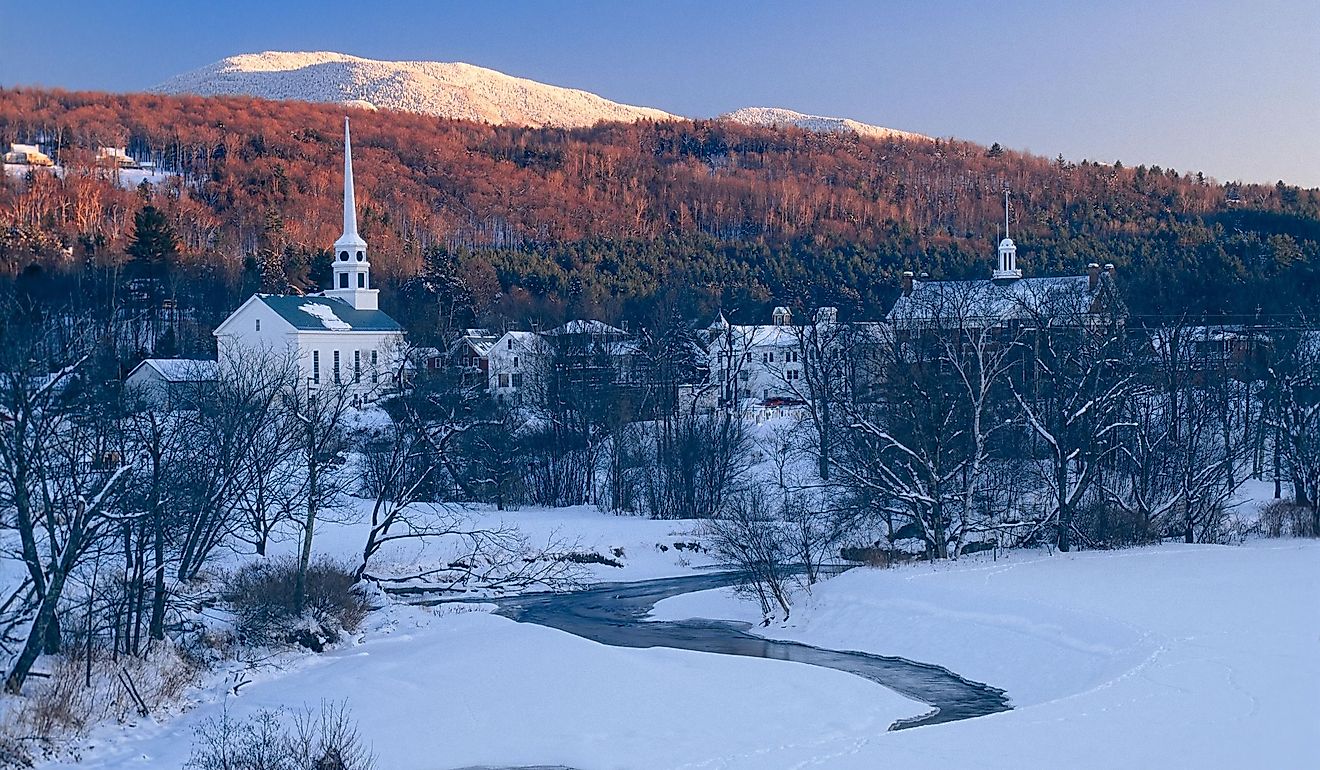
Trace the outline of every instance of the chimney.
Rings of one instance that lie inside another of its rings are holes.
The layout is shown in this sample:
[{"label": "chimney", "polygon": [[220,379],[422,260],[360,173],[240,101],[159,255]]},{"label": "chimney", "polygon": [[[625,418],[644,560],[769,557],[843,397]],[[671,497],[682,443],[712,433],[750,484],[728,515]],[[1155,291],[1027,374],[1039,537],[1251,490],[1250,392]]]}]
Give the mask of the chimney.
[{"label": "chimney", "polygon": [[1107,276],[1111,281],[1115,279],[1115,266],[1112,262],[1104,264],[1104,271]]},{"label": "chimney", "polygon": [[914,273],[911,271],[904,271],[901,275],[901,286],[902,296],[910,296],[913,289],[913,283]]},{"label": "chimney", "polygon": [[533,333],[539,333],[540,329],[540,321],[535,319],[531,323],[531,329]]},{"label": "chimney", "polygon": [[1093,291],[1097,288],[1099,281],[1100,268],[1099,264],[1092,262],[1087,265],[1088,284],[1088,288]]}]

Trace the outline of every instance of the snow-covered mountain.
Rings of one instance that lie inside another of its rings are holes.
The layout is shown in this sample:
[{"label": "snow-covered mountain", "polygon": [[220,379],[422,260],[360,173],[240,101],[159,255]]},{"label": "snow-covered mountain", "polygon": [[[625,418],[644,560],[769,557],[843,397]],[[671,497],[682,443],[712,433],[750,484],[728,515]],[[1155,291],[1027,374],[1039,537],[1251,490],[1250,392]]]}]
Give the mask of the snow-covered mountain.
[{"label": "snow-covered mountain", "polygon": [[[266,52],[233,56],[170,79],[152,89],[157,92],[214,95],[247,95],[270,99],[336,103],[359,108],[399,110],[496,124],[571,127],[592,125],[600,121],[672,120],[684,118],[659,109],[618,103],[589,92],[550,85],[461,62],[381,61],[332,52]],[[769,127],[791,126],[822,133],[851,132],[870,137],[925,139],[922,135],[867,124],[849,119],[809,115],[781,108],[748,107],[722,115],[718,119]]]},{"label": "snow-covered mountain", "polygon": [[792,126],[818,133],[855,133],[859,135],[880,138],[920,139],[930,139],[924,135],[863,123],[852,119],[804,114],[789,109],[766,107],[746,107],[719,116],[722,119],[749,125],[772,127]]},{"label": "snow-covered mountain", "polygon": [[359,107],[401,110],[458,119],[537,126],[588,126],[600,121],[666,120],[679,118],[661,110],[617,103],[585,91],[549,85],[461,62],[380,61],[331,52],[267,52],[234,56],[167,80],[152,90],[165,93],[192,93],[202,95],[247,95],[265,98],[349,104]]}]

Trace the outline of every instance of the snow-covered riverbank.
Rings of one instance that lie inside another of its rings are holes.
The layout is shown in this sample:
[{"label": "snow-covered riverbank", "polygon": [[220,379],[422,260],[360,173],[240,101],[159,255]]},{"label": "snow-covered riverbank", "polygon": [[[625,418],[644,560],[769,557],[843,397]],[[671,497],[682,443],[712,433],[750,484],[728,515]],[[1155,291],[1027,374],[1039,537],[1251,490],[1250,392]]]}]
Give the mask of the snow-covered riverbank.
[{"label": "snow-covered riverbank", "polygon": [[[825,647],[898,655],[936,664],[1008,691],[1015,711],[962,722],[887,733],[890,722],[920,711],[922,706],[857,676],[795,663],[661,649],[621,649],[488,614],[475,607],[428,609],[396,605],[374,613],[360,642],[262,674],[235,697],[217,680],[192,711],[167,723],[97,729],[81,763],[54,766],[106,769],[179,767],[187,757],[193,727],[227,707],[239,717],[261,708],[314,706],[322,699],[346,699],[385,769],[441,770],[476,765],[560,764],[578,768],[716,768],[1033,767],[1309,767],[1320,762],[1312,735],[1320,703],[1320,613],[1313,602],[1320,584],[1320,542],[1277,539],[1233,547],[1177,545],[1079,554],[1012,553],[1009,557],[881,570],[857,569],[826,582],[800,601],[790,624],[761,632]],[[600,554],[623,548],[625,568],[591,565],[592,579],[634,580],[686,572],[707,560],[674,553],[673,542],[691,538],[690,523],[646,521],[577,509],[506,514],[534,538],[556,535]],[[656,608],[657,617],[758,619],[757,609],[720,591],[667,599]],[[355,539],[349,528],[327,531],[322,547],[347,550]]]}]

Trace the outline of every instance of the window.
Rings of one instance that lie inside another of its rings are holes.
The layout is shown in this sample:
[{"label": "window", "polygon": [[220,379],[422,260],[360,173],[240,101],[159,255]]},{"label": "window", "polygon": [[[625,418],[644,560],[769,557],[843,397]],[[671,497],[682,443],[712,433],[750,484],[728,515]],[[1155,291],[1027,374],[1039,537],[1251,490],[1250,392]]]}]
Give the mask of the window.
[{"label": "window", "polygon": [[519,366],[519,357],[514,355],[513,360],[513,368],[518,368]]},{"label": "window", "polygon": [[354,364],[353,381],[356,383],[361,381],[361,352],[356,350],[354,352]]},{"label": "window", "polygon": [[363,251],[360,250],[356,252],[356,259],[360,262],[364,261],[365,256]]},{"label": "window", "polygon": [[349,260],[349,255],[347,251],[340,252],[340,260],[345,262]]},{"label": "window", "polygon": [[508,350],[512,350],[513,345],[513,341],[510,337],[510,339],[506,341],[506,346]]},{"label": "window", "polygon": [[498,375],[498,387],[503,388],[509,387],[509,381],[510,379],[508,374],[502,373]]},{"label": "window", "polygon": [[358,274],[358,288],[366,288],[365,279],[366,278],[365,274]]},{"label": "window", "polygon": [[320,358],[319,351],[312,351],[312,380],[314,384],[320,384]]},{"label": "window", "polygon": [[337,384],[341,382],[340,371],[340,352],[336,350],[333,353],[332,374],[333,382]]},{"label": "window", "polygon": [[752,360],[752,353],[749,352],[745,354],[745,359],[743,359],[747,362],[751,362]]},{"label": "window", "polygon": [[750,373],[746,371],[739,371],[739,379],[744,382],[749,381],[750,377]]},{"label": "window", "polygon": [[379,375],[377,366],[378,364],[377,350],[372,350],[370,354],[371,374],[371,381],[374,385],[379,382]]},{"label": "window", "polygon": [[255,323],[255,331],[260,333],[261,329],[261,320],[256,318]]},{"label": "window", "polygon": [[348,288],[348,273],[339,273],[339,288]]},{"label": "window", "polygon": [[523,383],[523,373],[513,373],[512,376],[512,386],[516,388],[517,387],[521,387]]},{"label": "window", "polygon": [[800,370],[791,369],[786,371],[786,379],[790,381],[800,379]]}]

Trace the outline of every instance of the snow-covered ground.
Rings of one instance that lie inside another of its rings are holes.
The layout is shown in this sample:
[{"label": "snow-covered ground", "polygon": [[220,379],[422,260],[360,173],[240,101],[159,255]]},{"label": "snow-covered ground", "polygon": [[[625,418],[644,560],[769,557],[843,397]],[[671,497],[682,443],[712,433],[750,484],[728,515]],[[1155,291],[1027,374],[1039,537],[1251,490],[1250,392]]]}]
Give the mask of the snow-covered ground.
[{"label": "snow-covered ground", "polygon": [[[883,570],[855,570],[823,583],[785,627],[766,629],[766,635],[828,647],[898,655],[934,663],[1007,690],[1016,710],[975,720],[839,741],[823,752],[819,745],[784,746],[773,767],[864,768],[893,763],[911,766],[1120,768],[1124,767],[1320,767],[1320,603],[1320,543],[1309,541],[1252,541],[1241,547],[1181,545],[1074,554],[1013,553],[1006,558]],[[758,619],[758,611],[723,590],[666,599],[656,607],[655,619],[698,617]],[[745,757],[729,756],[719,767],[751,767]]]},{"label": "snow-covered ground", "polygon": [[[120,169],[118,176],[118,186],[124,189],[135,189],[144,182],[154,185],[162,184],[175,175],[153,169]],[[64,173],[63,167],[59,166],[44,167],[21,164],[5,163],[3,166],[5,175],[14,178],[22,178],[31,173],[47,173],[62,177]]]},{"label": "snow-covered ground", "polygon": [[[192,712],[167,723],[98,729],[81,765],[54,765],[100,769],[178,767],[187,755],[192,728],[227,705],[238,717],[262,707],[316,705],[322,698],[347,699],[384,768],[440,770],[475,765],[561,764],[586,770],[597,768],[1154,767],[1320,767],[1314,735],[1320,707],[1320,542],[1283,540],[1228,547],[1179,545],[1075,554],[1014,553],[1007,557],[883,570],[858,569],[828,581],[800,601],[789,625],[764,632],[823,646],[898,655],[935,663],[1009,691],[1015,710],[964,722],[887,733],[887,725],[924,708],[860,677],[794,663],[660,649],[615,649],[543,627],[514,622],[473,608],[429,610],[396,605],[374,613],[360,642],[262,672],[234,698],[218,679]],[[677,574],[696,566],[688,555],[655,547],[690,537],[692,523],[650,521],[580,509],[484,513],[518,522],[533,538],[571,539],[598,552],[624,548],[626,567],[593,566],[592,579],[630,580]],[[665,600],[657,608],[657,617],[710,616],[754,621],[757,610],[721,591]],[[354,526],[328,527],[317,549],[352,553]]]}]

